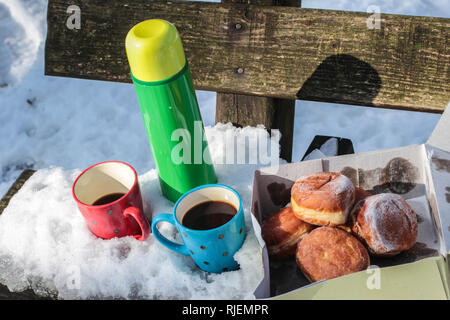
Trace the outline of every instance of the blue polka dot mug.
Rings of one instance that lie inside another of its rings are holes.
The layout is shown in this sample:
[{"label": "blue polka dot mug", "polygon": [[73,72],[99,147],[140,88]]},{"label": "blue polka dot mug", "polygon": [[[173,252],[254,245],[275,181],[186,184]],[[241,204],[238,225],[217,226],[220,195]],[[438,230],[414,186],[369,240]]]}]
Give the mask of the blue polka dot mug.
[{"label": "blue polka dot mug", "polygon": [[[152,232],[156,239],[166,247],[178,253],[191,256],[197,265],[203,270],[208,272],[219,273],[226,271],[234,270],[238,268],[238,264],[233,257],[236,251],[240,249],[243,243],[245,236],[245,222],[242,201],[239,194],[232,188],[224,185],[216,184],[210,184],[197,187],[184,194],[176,203],[174,207],[173,214],[159,214],[154,217],[152,221]],[[233,206],[236,210],[236,214],[226,223],[218,227],[204,230],[199,230],[188,228],[182,224],[184,216],[188,211],[196,206],[208,201],[217,201],[224,202]],[[157,227],[158,223],[163,221],[168,222],[175,226],[180,234],[183,244],[177,243],[167,239],[159,232]]]}]

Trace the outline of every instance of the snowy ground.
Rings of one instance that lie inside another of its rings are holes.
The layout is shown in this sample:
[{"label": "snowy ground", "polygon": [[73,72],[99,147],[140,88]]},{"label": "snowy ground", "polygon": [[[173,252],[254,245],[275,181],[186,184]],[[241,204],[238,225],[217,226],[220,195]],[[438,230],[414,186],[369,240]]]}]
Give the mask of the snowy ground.
[{"label": "snowy ground", "polygon": [[[250,212],[253,172],[258,165],[218,165],[224,158],[224,150],[230,134],[251,136],[259,133],[269,140],[269,136],[263,128],[236,129],[229,125],[219,125],[209,131],[214,137],[211,154],[219,182],[235,188],[243,199],[246,229],[246,236],[243,246],[234,257],[240,265],[240,270],[216,274],[211,274],[201,271],[189,257],[174,253],[161,245],[152,235],[144,242],[140,242],[131,237],[102,240],[91,234],[72,198],[71,185],[80,170],[64,170],[60,168],[42,169],[36,172],[13,199],[0,217],[0,283],[6,284],[10,290],[21,291],[31,286],[38,293],[65,299],[84,298],[207,299],[253,299],[253,294],[263,277],[263,269],[259,246],[251,225]],[[172,212],[173,204],[160,195],[157,171],[153,168],[138,178],[145,204],[145,213],[150,218],[152,214]],[[157,226],[163,234],[172,239],[178,239],[175,230],[170,225],[161,223]]]},{"label": "snowy ground", "polygon": [[[128,84],[123,84],[51,77],[44,76],[44,43],[46,31],[46,0],[0,0],[0,124],[0,195],[3,195],[22,169],[27,167],[44,168],[55,165],[69,169],[86,167],[93,163],[110,159],[118,159],[129,162],[142,174],[153,167],[150,153],[133,86]],[[425,142],[440,115],[368,108],[362,107],[302,101],[296,101],[294,160],[300,159],[314,136],[318,134],[340,136],[352,139],[358,152]],[[446,0],[434,1],[367,0],[361,1],[303,0],[303,7],[365,11],[369,5],[378,5],[382,12],[388,13],[450,17],[450,2]],[[214,125],[215,109],[215,93],[198,91],[198,98],[205,125]]]},{"label": "snowy ground", "polygon": [[[62,185],[68,181],[72,169],[82,169],[94,163],[107,160],[121,160],[132,164],[146,182],[153,173],[153,163],[135,93],[132,85],[44,76],[44,45],[46,30],[46,0],[0,0],[0,196],[2,196],[24,168],[44,169],[53,166],[62,168],[51,171]],[[300,159],[314,136],[319,134],[345,137],[353,140],[357,152],[402,146],[426,142],[440,115],[301,101],[297,101],[296,106],[294,147],[293,154],[294,161]],[[450,17],[450,2],[446,0],[431,1],[385,0],[381,1],[369,0],[356,1],[346,0],[303,0],[302,7],[315,8],[365,11],[369,5],[378,5],[383,13]],[[204,122],[209,133],[219,129],[214,127],[215,107],[215,93],[198,91],[197,94]],[[48,271],[45,266],[31,259],[27,276],[34,275],[32,267],[43,268],[42,274],[50,277],[55,270]],[[235,186],[243,193],[248,195],[248,182]],[[88,290],[90,294],[106,289],[94,287]],[[167,205],[162,204],[159,209],[166,210]],[[82,233],[79,237],[89,237]],[[144,245],[141,249],[148,253]],[[84,256],[80,254],[75,260]],[[164,297],[169,295],[160,293]]]}]

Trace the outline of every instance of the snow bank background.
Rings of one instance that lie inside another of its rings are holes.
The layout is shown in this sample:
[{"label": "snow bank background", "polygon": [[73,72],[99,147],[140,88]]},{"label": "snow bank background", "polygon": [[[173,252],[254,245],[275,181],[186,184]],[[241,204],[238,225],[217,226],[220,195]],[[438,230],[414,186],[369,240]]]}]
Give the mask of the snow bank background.
[{"label": "snow bank background", "polygon": [[[59,289],[61,297],[79,297],[113,295],[128,297],[142,296],[146,297],[223,298],[236,294],[236,298],[248,297],[256,278],[247,278],[253,242],[251,231],[241,257],[241,270],[223,277],[193,272],[192,264],[163,250],[150,242],[142,244],[130,239],[117,239],[107,242],[92,238],[75,210],[68,191],[71,180],[76,172],[94,163],[107,160],[120,160],[130,163],[138,171],[146,197],[152,199],[157,193],[156,175],[133,85],[44,76],[44,44],[46,32],[46,0],[0,0],[0,198],[24,168],[42,169],[23,193],[22,203],[15,199],[2,217],[2,224],[6,221],[18,231],[25,227],[22,218],[27,217],[28,230],[33,234],[38,230],[41,238],[27,237],[19,238],[10,229],[0,230],[0,245],[3,262],[0,266],[0,282],[6,282],[11,288],[20,289],[31,283],[46,292]],[[293,161],[300,160],[313,137],[319,134],[351,138],[357,152],[401,146],[425,142],[438,120],[440,115],[303,101],[296,101]],[[446,0],[428,1],[408,0],[358,0],[302,0],[302,7],[314,8],[365,11],[369,5],[378,5],[383,13],[450,17],[450,2]],[[230,168],[220,166],[217,170],[220,182],[234,186],[249,202],[252,172],[255,166]],[[243,134],[230,126],[214,126],[215,108],[215,93],[196,91],[207,132],[232,130],[235,134]],[[77,291],[67,289],[67,265],[81,266],[81,280],[88,285]],[[174,269],[180,270],[180,282],[170,292],[165,289],[165,281]],[[159,199],[153,204],[155,213],[170,211],[171,204]],[[163,263],[169,265],[168,269],[150,268],[138,263],[142,259],[150,265]],[[219,143],[213,152],[213,157],[223,152]],[[242,290],[223,290],[225,284]],[[76,250],[67,249],[76,242]],[[51,199],[45,203],[35,199]],[[58,231],[66,235],[60,238]],[[53,241],[61,244],[53,247]],[[135,274],[124,272],[131,269]],[[213,282],[218,285],[205,285]]]},{"label": "snow bank background", "polygon": [[[100,161],[115,159],[130,162],[141,174],[154,167],[133,85],[44,76],[44,44],[46,32],[46,0],[0,0],[0,197],[4,194],[23,168],[44,168],[54,165],[68,169],[83,168]],[[296,108],[293,156],[294,161],[300,160],[313,137],[319,134],[345,137],[353,140],[357,152],[394,147],[425,142],[440,115],[303,101],[296,101]],[[365,11],[369,5],[378,5],[383,13],[419,15],[450,17],[450,2],[446,0],[429,1],[411,0],[364,0],[360,1],[342,0],[302,0],[302,7],[315,8]],[[196,91],[205,126],[213,126],[215,117],[215,92]]]}]

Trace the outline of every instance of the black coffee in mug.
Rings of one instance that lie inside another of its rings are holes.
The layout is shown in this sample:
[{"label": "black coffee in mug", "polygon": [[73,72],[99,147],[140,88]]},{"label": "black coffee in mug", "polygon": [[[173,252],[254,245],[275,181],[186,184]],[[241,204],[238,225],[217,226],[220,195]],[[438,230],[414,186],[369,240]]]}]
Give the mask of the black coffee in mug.
[{"label": "black coffee in mug", "polygon": [[112,193],[103,196],[95,201],[94,202],[92,205],[102,205],[110,203],[115,201],[119,199],[125,195],[125,193]]},{"label": "black coffee in mug", "polygon": [[226,202],[220,201],[209,201],[198,204],[187,211],[182,220],[182,225],[188,228],[196,230],[206,230],[215,228],[219,227],[223,225],[233,218],[237,214],[237,209],[232,205]]}]

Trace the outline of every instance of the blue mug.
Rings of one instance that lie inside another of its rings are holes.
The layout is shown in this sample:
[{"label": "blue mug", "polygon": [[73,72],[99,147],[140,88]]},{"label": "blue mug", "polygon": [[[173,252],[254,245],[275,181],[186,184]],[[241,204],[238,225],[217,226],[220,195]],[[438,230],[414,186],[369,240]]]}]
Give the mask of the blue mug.
[{"label": "blue mug", "polygon": [[[166,247],[178,253],[191,256],[197,265],[203,270],[208,272],[219,273],[226,271],[234,270],[238,268],[238,263],[234,260],[233,256],[242,246],[245,236],[245,224],[244,213],[240,196],[235,190],[227,186],[218,184],[210,184],[197,187],[189,191],[179,198],[174,207],[173,214],[159,214],[152,218],[152,232],[156,239]],[[233,206],[237,211],[233,218],[224,224],[216,228],[204,230],[197,230],[188,228],[182,224],[184,215],[192,208],[204,202],[217,201],[225,202]],[[167,239],[157,230],[157,224],[162,221],[168,222],[176,227],[182,239],[183,244],[176,243]]]}]

